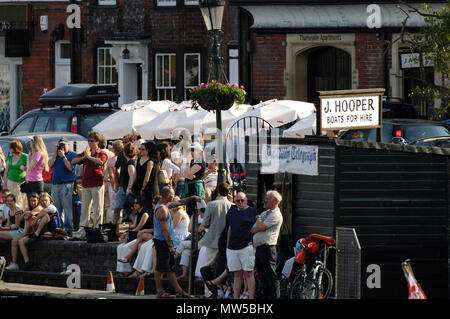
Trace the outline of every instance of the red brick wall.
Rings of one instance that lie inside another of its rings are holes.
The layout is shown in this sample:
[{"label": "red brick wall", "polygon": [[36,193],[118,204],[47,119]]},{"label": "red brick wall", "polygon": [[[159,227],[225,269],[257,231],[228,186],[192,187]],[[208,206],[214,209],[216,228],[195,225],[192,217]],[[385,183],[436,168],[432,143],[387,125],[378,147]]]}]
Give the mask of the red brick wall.
[{"label": "red brick wall", "polygon": [[356,46],[356,67],[358,71],[358,89],[373,88],[384,88],[384,76],[383,53],[384,46],[383,40],[377,38],[376,34],[373,33],[369,34],[355,34]]},{"label": "red brick wall", "polygon": [[[68,3],[33,3],[32,8],[33,21],[34,32],[30,42],[30,57],[22,57],[23,87],[23,113],[39,106],[38,99],[43,93],[43,88],[52,89],[54,86],[54,45],[50,41],[50,33],[62,22],[65,26],[65,21],[67,17],[66,8]],[[40,16],[48,15],[48,33],[43,33],[40,29]],[[69,34],[66,27],[65,34],[65,39],[69,40]]]},{"label": "red brick wall", "polygon": [[286,47],[281,44],[287,39],[285,34],[256,34],[253,36],[252,69],[253,78],[252,83],[252,94],[255,99],[263,100],[274,99],[272,98],[284,99],[286,92],[286,88],[284,84],[284,70],[286,67]]}]

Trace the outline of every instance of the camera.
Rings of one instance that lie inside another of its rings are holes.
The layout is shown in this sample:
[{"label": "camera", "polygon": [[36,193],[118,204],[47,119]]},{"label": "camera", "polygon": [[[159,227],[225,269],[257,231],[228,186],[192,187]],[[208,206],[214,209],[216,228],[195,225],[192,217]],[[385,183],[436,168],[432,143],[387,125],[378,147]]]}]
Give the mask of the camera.
[{"label": "camera", "polygon": [[59,143],[57,149],[63,151],[64,151],[65,147],[65,144],[64,143],[60,143],[60,145]]}]

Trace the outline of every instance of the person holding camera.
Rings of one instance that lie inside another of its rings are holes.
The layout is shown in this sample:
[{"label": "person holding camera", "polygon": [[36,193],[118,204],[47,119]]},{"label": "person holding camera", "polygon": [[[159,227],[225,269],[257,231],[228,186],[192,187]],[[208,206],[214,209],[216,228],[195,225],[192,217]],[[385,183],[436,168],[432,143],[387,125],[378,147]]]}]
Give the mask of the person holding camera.
[{"label": "person holding camera", "polygon": [[63,137],[59,141],[55,148],[54,154],[52,158],[49,162],[49,167],[53,170],[51,195],[54,201],[54,205],[60,213],[64,223],[64,229],[70,237],[73,231],[72,216],[73,212],[72,197],[74,189],[74,183],[76,179],[76,165],[71,163],[73,159],[77,154],[74,152],[69,150],[69,141]]}]

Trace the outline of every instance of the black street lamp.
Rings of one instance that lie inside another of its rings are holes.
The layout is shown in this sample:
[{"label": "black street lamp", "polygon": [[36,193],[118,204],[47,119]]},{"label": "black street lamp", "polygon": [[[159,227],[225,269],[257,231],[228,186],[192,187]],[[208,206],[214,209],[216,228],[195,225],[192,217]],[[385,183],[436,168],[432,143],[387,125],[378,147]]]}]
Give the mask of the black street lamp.
[{"label": "black street lamp", "polygon": [[[214,65],[215,73],[215,80],[220,83],[221,79],[221,72],[223,59],[221,52],[220,38],[222,31],[221,31],[225,2],[224,0],[200,0],[199,3],[201,12],[207,29],[212,38],[213,42],[211,49],[211,58]],[[219,160],[218,170],[217,185],[226,181],[224,165],[226,161],[223,152],[223,138],[222,129],[221,110],[215,110],[216,114],[216,124],[217,128],[216,141],[216,153]]]},{"label": "black street lamp", "polygon": [[[220,40],[222,21],[224,9],[225,1],[221,0],[200,0],[199,3],[200,9],[205,22],[206,27],[213,40],[213,44],[211,50],[211,54],[210,58],[212,63],[210,65],[214,64],[215,75],[215,81],[220,82],[221,69],[223,58],[221,55],[220,44]],[[193,225],[191,240],[191,249],[189,273],[189,293],[194,294],[195,271],[195,267],[197,259],[198,237],[197,229],[198,227],[197,210],[192,213]],[[218,170],[217,185],[225,181],[225,172],[224,165],[225,161],[223,157],[223,138],[222,129],[221,110],[216,108],[216,120],[217,132],[216,137],[217,141],[216,146],[216,153],[219,160]]]}]

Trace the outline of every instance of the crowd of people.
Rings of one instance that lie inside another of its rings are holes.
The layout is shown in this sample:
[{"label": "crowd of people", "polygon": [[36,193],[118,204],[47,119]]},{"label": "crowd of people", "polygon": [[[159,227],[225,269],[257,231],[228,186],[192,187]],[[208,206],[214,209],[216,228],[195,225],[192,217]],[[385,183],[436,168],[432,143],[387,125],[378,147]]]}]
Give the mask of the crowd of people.
[{"label": "crowd of people", "polygon": [[[88,146],[79,154],[69,150],[69,141],[63,137],[54,148],[54,153],[50,160],[43,139],[36,134],[31,141],[29,154],[25,154],[19,140],[11,141],[8,159],[0,148],[0,168],[2,172],[2,202],[0,210],[0,242],[11,242],[11,261],[6,270],[19,270],[18,260],[20,251],[24,261],[23,271],[33,266],[28,255],[27,245],[41,239],[43,234],[51,234],[63,230],[71,240],[85,240],[87,230],[100,231],[101,224],[110,223],[114,226],[113,238],[121,242],[117,248],[117,273],[132,278],[154,276],[158,298],[176,297],[163,290],[162,279],[165,274],[180,297],[193,298],[178,285],[178,280],[187,279],[189,267],[195,267],[195,275],[203,279],[205,284],[205,297],[255,298],[256,274],[265,298],[279,298],[279,286],[276,271],[277,251],[276,246],[283,218],[278,206],[282,199],[278,191],[268,191],[265,197],[265,211],[259,214],[242,191],[232,195],[230,179],[217,185],[218,165],[214,157],[207,163],[201,141],[181,135],[175,142],[161,142],[145,141],[135,134],[125,136],[109,145],[100,133],[92,131],[88,135]],[[73,199],[77,165],[81,168],[81,215],[79,219],[79,229],[74,230]],[[44,174],[51,169],[51,194],[44,192]],[[191,265],[191,254],[193,248],[198,256],[195,264]],[[191,250],[193,234],[200,239]],[[177,264],[181,267],[181,275],[176,276],[175,271]],[[123,226],[129,224],[127,231],[123,233]]]}]

